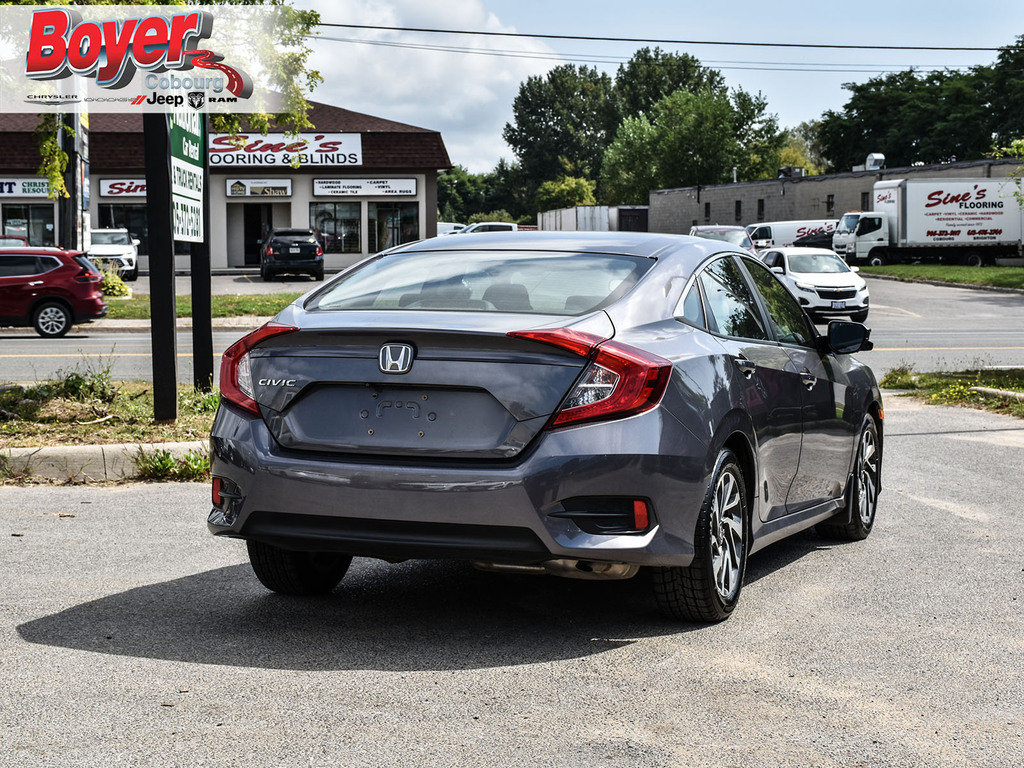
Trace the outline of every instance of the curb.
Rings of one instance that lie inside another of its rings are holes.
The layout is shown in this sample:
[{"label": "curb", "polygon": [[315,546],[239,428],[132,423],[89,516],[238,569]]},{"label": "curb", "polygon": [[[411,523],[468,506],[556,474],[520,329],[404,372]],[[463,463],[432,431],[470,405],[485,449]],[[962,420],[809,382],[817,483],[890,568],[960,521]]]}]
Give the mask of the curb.
[{"label": "curb", "polygon": [[900,282],[924,284],[945,287],[1013,294],[1024,295],[1024,289],[1008,287],[980,285],[919,278],[908,278],[882,274],[866,273],[862,271],[860,275],[865,278]]},{"label": "curb", "polygon": [[970,387],[971,390],[984,396],[1001,398],[1014,399],[1024,402],[1024,393],[985,387]]},{"label": "curb", "polygon": [[41,479],[54,480],[72,483],[118,481],[134,477],[137,473],[135,457],[141,452],[148,453],[158,450],[166,450],[176,457],[183,456],[190,451],[209,452],[209,443],[202,441],[151,443],[129,443],[94,445],[54,446],[11,448],[0,451],[0,463],[6,466],[7,473],[16,476],[24,476],[28,480]]}]

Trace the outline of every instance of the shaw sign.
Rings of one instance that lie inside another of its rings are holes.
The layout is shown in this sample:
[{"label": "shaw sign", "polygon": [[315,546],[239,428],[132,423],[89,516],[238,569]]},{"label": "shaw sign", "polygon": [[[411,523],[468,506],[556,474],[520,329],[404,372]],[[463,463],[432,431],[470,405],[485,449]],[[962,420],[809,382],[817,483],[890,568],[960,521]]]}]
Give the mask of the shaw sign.
[{"label": "shaw sign", "polygon": [[265,135],[255,134],[230,135],[226,134],[211,134],[209,145],[209,162],[211,167],[222,166],[269,166],[290,167],[296,159],[299,166],[362,166],[361,133],[322,133],[291,136],[280,133],[270,133]]}]

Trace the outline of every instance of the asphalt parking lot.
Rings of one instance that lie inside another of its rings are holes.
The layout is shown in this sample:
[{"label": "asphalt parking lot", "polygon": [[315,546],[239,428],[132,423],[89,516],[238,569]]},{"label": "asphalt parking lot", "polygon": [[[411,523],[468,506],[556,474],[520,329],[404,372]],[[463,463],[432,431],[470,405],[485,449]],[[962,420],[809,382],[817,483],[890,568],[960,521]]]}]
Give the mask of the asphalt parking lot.
[{"label": "asphalt parking lot", "polygon": [[[1024,295],[877,280],[869,281],[873,306],[867,322],[877,349],[857,355],[880,374],[897,365],[908,363],[920,371],[950,370],[989,365],[1024,365]],[[42,339],[32,334],[0,328],[0,368],[3,381],[29,381],[52,376],[61,370],[90,365],[110,365],[115,379],[147,379],[151,377],[150,339],[148,333],[122,333],[100,332],[88,326],[80,326],[63,339]],[[179,381],[188,381],[191,376],[191,331],[183,331],[178,336]],[[218,355],[245,331],[241,330],[214,333],[214,350]],[[279,290],[306,291],[316,284],[302,280],[294,283],[272,283]],[[247,276],[234,276],[222,280],[242,281]]]},{"label": "asphalt parking lot", "polygon": [[414,561],[393,565],[359,559],[333,596],[307,600],[271,596],[252,577],[240,542],[214,540],[204,530],[209,490],[201,485],[0,488],[0,712],[2,765],[559,766],[1018,766],[1024,732],[1024,580],[1022,503],[1016,481],[1024,462],[1024,422],[978,411],[929,406],[889,397],[884,484],[875,531],[866,542],[835,544],[806,533],[753,556],[740,608],[729,621],[714,626],[676,625],[659,618],[643,576],[628,582],[584,582],[479,573],[464,565]]}]

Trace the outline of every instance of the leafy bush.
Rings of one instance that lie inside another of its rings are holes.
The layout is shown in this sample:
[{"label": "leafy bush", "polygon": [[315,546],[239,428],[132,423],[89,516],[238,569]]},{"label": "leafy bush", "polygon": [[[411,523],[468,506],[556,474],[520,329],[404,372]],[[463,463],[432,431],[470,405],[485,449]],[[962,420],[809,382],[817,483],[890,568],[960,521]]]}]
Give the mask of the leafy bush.
[{"label": "leafy bush", "polygon": [[39,394],[45,397],[62,397],[83,402],[95,400],[104,403],[111,403],[117,398],[119,390],[111,378],[110,365],[106,364],[98,368],[87,366],[84,371],[73,370],[69,372],[61,372],[62,377],[54,381]]},{"label": "leafy bush", "polygon": [[118,269],[111,265],[107,265],[102,269],[103,279],[101,285],[101,289],[104,296],[113,297],[128,297],[132,292],[121,278]]},{"label": "leafy bush", "polygon": [[566,175],[554,180],[544,182],[538,189],[536,195],[536,206],[539,211],[544,211],[596,204],[594,193],[596,183],[580,177],[575,177]]},{"label": "leafy bush", "polygon": [[477,213],[470,216],[467,223],[471,224],[483,222],[508,222],[515,223],[516,219],[506,210],[499,209],[488,213]]},{"label": "leafy bush", "polygon": [[135,460],[138,478],[150,480],[173,481],[193,481],[204,480],[209,477],[210,461],[208,454],[198,451],[190,451],[177,458],[165,449],[158,449],[148,453],[140,449],[139,453]]}]

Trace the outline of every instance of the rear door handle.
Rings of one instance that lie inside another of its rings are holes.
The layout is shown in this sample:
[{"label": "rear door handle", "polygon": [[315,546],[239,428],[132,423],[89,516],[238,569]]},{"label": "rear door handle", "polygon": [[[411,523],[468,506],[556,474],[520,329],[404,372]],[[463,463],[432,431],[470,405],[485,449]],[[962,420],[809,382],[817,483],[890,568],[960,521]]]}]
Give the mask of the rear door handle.
[{"label": "rear door handle", "polygon": [[741,371],[745,378],[750,379],[756,370],[756,364],[744,357],[740,356],[741,357],[734,357],[734,362],[738,369]]},{"label": "rear door handle", "polygon": [[801,380],[808,391],[812,390],[815,386],[818,378],[807,369],[804,369],[800,374]]},{"label": "rear door handle", "polygon": [[41,280],[37,280],[39,281],[32,281],[27,284],[30,286],[36,286],[41,285],[45,282]]}]

